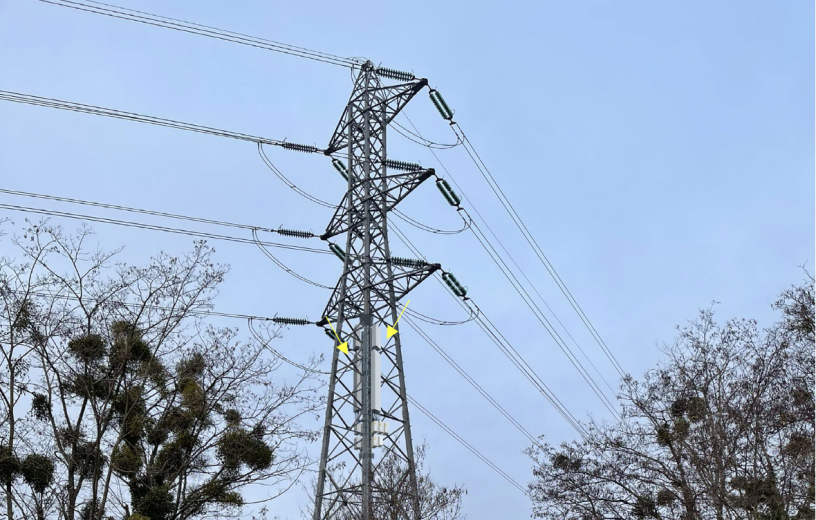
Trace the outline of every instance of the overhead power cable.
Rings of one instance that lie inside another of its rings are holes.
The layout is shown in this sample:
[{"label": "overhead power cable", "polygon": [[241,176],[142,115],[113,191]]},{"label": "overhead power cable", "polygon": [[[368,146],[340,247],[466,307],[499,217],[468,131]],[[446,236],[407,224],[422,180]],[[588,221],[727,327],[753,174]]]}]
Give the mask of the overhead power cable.
[{"label": "overhead power cable", "polygon": [[[334,288],[313,281],[300,275],[286,266],[263,246],[257,235],[257,231],[262,231],[282,234],[287,236],[292,235],[291,231],[280,229],[267,229],[252,225],[195,217],[117,205],[49,195],[0,188],[0,193],[17,196],[29,197],[90,206],[162,217],[215,225],[231,227],[248,230],[253,233],[253,242],[274,262],[283,270],[302,281],[321,288],[330,289]],[[472,320],[473,316],[461,321],[440,320],[407,308],[407,313],[423,321],[437,325],[458,325],[466,323]]]},{"label": "overhead power cable", "polygon": [[[581,424],[569,410],[552,391],[535,371],[512,345],[493,323],[489,321],[483,311],[476,308],[476,322],[486,335],[553,407],[580,435],[586,436],[586,432]],[[395,225],[391,225],[398,238],[419,258],[425,259],[425,257],[402,231]],[[451,295],[463,309],[469,312],[473,312],[472,308],[449,289],[439,276],[435,276],[437,280]]]},{"label": "overhead power cable", "polygon": [[431,338],[419,326],[415,325],[410,318],[406,318],[406,323],[419,334],[422,339],[430,346],[468,382],[473,387],[492,405],[503,415],[524,435],[533,443],[537,443],[536,438],[531,434],[503,407],[485,390],[454,360]]},{"label": "overhead power cable", "polygon": [[429,324],[441,326],[456,326],[468,323],[477,318],[477,312],[471,312],[467,319],[454,321],[446,320],[442,320],[428,316],[417,311],[405,307],[405,314],[418,320]]},{"label": "overhead power cable", "polygon": [[90,114],[121,119],[190,131],[251,142],[266,144],[309,153],[324,153],[321,149],[307,145],[303,145],[220,129],[146,115],[56,99],[0,90],[0,100],[8,101]]},{"label": "overhead power cable", "polygon": [[434,149],[445,150],[454,148],[462,144],[458,139],[456,143],[444,144],[435,142],[427,139],[411,131],[396,121],[391,121],[395,128],[394,129],[397,133],[416,144]]},{"label": "overhead power cable", "polygon": [[[464,212],[470,225],[468,227],[491,258],[542,324],[568,358],[613,415],[617,416],[614,406],[574,354],[571,349],[563,340],[535,302],[492,244],[490,240],[482,231],[465,210]],[[613,394],[615,391],[558,317],[526,274],[516,261],[467,195],[435,152],[431,151],[437,161],[489,231],[495,240],[556,320]],[[419,131],[407,115],[407,119],[417,132]]]},{"label": "overhead power cable", "polygon": [[625,372],[612,352],[595,328],[550,262],[522,219],[505,194],[458,123],[453,123],[451,127],[456,135],[463,143],[466,151],[498,199],[542,264],[556,283],[563,294],[567,299],[586,327],[621,377],[625,377]]},{"label": "overhead power cable", "polygon": [[330,290],[335,288],[311,280],[301,275],[289,268],[267,250],[262,244],[257,235],[257,231],[253,228],[252,233],[254,242],[263,253],[279,267],[286,272],[297,279],[316,287]]},{"label": "overhead power cable", "polygon": [[253,324],[253,320],[251,318],[247,320],[248,328],[251,334],[264,348],[283,361],[297,368],[309,373],[324,375],[330,375],[329,372],[311,368],[291,360],[269,345],[269,341],[265,341],[254,329]]},{"label": "overhead power cable", "polygon": [[28,197],[90,206],[113,210],[130,212],[148,215],[214,225],[237,228],[247,230],[261,230],[267,232],[277,233],[277,230],[264,228],[259,226],[188,216],[151,210],[123,206],[58,196],[6,189],[0,188],[0,193],[10,195]]},{"label": "overhead power cable", "polygon": [[258,142],[258,151],[260,156],[267,167],[271,171],[285,184],[291,189],[303,197],[312,202],[321,206],[332,209],[336,209],[337,205],[322,200],[313,196],[300,188],[286,177],[271,161],[266,154],[263,148],[263,143]]},{"label": "overhead power cable", "polygon": [[[262,316],[245,314],[221,312],[208,309],[191,309],[183,311],[187,314],[199,316],[202,315],[238,319],[251,319],[261,321],[273,321],[273,318]],[[79,302],[100,303],[99,298],[81,298],[74,296],[35,291],[10,291],[15,294],[25,296],[27,295],[45,298],[50,298],[75,301]],[[111,305],[137,308],[141,308],[164,311],[171,311],[175,309],[165,306],[152,305],[144,303],[130,302],[112,302]]]},{"label": "overhead power cable", "polygon": [[[200,238],[218,240],[257,245],[253,239],[189,230],[154,225],[87,215],[6,204],[0,204],[0,209],[31,213],[103,223],[156,231],[187,235]],[[330,251],[322,249],[265,241],[259,243],[265,246],[328,255],[332,255]]]},{"label": "overhead power cable", "polygon": [[346,58],[327,53],[321,52],[244,34],[148,13],[90,0],[79,1],[59,0],[40,0],[46,3],[116,18],[203,36],[245,45],[338,66],[350,68],[359,67],[362,63],[359,59]]},{"label": "overhead power cable", "polygon": [[[484,235],[475,222],[472,229],[474,235],[496,264],[548,333],[577,370],[587,384],[613,416],[619,417],[614,405],[600,388],[598,384],[564,341],[523,286],[492,245],[486,241]],[[592,361],[587,357],[590,364],[594,367]]]},{"label": "overhead power cable", "polygon": [[[614,405],[600,388],[595,380],[561,337],[526,290],[495,249],[486,238],[479,227],[460,205],[457,196],[452,196],[450,192],[443,191],[450,204],[456,206],[465,222],[469,224],[469,228],[481,245],[488,253],[491,258],[511,284],[548,333],[567,357],[591,389],[613,416],[619,417]],[[576,345],[603,380],[606,380],[580,346]],[[611,386],[607,383],[610,389],[614,393]],[[544,300],[545,305],[552,311]],[[444,167],[444,163],[439,163]]]},{"label": "overhead power cable", "polygon": [[420,411],[465,447],[472,453],[524,494],[529,497],[528,491],[516,481],[487,458],[466,441],[412,397],[407,395],[408,400]]}]

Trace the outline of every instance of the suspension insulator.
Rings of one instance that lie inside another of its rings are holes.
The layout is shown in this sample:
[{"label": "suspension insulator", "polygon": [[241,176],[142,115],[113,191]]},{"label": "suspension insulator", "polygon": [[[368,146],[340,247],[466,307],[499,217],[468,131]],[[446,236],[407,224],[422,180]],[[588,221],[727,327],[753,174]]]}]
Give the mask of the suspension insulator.
[{"label": "suspension insulator", "polygon": [[395,265],[398,265],[408,267],[413,267],[417,268],[424,267],[428,265],[425,261],[421,260],[405,258],[397,257],[391,257],[390,262]]},{"label": "suspension insulator", "polygon": [[429,96],[432,102],[442,117],[447,120],[452,120],[453,117],[453,113],[441,95],[437,90],[430,90]]},{"label": "suspension insulator", "polygon": [[376,73],[381,76],[393,79],[405,81],[409,81],[415,79],[415,75],[411,73],[397,70],[393,69],[385,68],[381,67],[376,70]]},{"label": "suspension insulator", "polygon": [[457,194],[453,190],[450,186],[445,179],[437,179],[436,185],[439,190],[451,206],[460,206],[461,200]]},{"label": "suspension insulator", "polygon": [[322,151],[316,147],[311,145],[307,145],[292,143],[283,142],[279,145],[283,148],[306,153],[318,153]]},{"label": "suspension insulator", "polygon": [[279,324],[290,325],[298,325],[303,326],[308,325],[312,323],[305,319],[293,318],[277,317],[273,317],[272,321]]},{"label": "suspension insulator", "polygon": [[281,228],[277,230],[277,234],[278,233],[285,236],[290,236],[300,238],[313,238],[315,237],[314,233],[308,232]]},{"label": "suspension insulator", "polygon": [[443,272],[442,277],[445,282],[457,296],[464,298],[467,293],[467,289],[461,285],[455,277],[451,273],[447,272]]},{"label": "suspension insulator", "polygon": [[343,177],[348,182],[348,176],[347,169],[344,163],[335,158],[331,160],[334,167]]},{"label": "suspension insulator", "polygon": [[345,262],[345,260],[346,256],[344,251],[337,245],[333,243],[330,243],[329,248],[330,246],[330,250],[342,261]]},{"label": "suspension insulator", "polygon": [[411,171],[416,171],[422,169],[421,165],[414,163],[404,161],[400,161],[388,159],[383,162],[387,168],[396,170]]}]

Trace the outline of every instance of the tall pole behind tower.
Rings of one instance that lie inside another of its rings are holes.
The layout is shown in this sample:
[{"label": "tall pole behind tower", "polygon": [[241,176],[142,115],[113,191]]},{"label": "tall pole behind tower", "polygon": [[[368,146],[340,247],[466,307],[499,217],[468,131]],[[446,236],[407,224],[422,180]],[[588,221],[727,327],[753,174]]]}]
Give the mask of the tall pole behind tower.
[{"label": "tall pole behind tower", "polygon": [[[321,239],[328,240],[345,234],[346,242],[344,250],[332,242],[332,248],[343,260],[343,272],[325,309],[323,323],[332,320],[341,339],[345,328],[353,339],[348,355],[335,348],[333,354],[313,520],[334,519],[352,519],[375,520],[375,515],[386,508],[399,518],[419,520],[419,501],[402,356],[402,346],[399,333],[382,345],[378,340],[383,324],[396,322],[399,300],[441,266],[422,261],[391,257],[388,236],[387,215],[400,201],[435,172],[415,164],[387,159],[386,130],[388,125],[411,98],[427,85],[427,80],[415,78],[412,74],[375,67],[368,61],[361,69],[348,104],[326,151],[348,182],[346,193]],[[395,489],[379,489],[377,476],[385,457],[397,457],[406,471],[403,480]],[[336,156],[342,151],[346,152],[347,168]],[[383,79],[389,80],[398,84],[384,85]],[[375,449],[380,461],[374,461]]]}]

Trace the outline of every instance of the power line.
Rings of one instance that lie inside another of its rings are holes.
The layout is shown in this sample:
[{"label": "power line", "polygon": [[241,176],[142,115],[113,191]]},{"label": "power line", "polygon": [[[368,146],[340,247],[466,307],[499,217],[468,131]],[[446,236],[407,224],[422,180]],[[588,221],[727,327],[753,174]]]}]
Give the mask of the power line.
[{"label": "power line", "polygon": [[[221,312],[208,309],[190,309],[183,312],[192,315],[203,315],[239,319],[249,319],[261,321],[273,321],[273,318],[262,316],[245,314]],[[81,298],[73,296],[34,291],[9,291],[14,294],[36,296],[45,298],[49,298],[69,300],[80,302],[85,301],[90,303],[93,302],[99,303],[99,298]],[[152,305],[143,303],[114,302],[110,304],[114,306],[133,307],[165,311],[172,311],[172,308],[164,306]]]},{"label": "power line", "polygon": [[[0,204],[0,208],[12,211],[27,212],[60,217],[131,227],[148,230],[187,235],[200,238],[218,240],[257,245],[255,240],[231,236],[167,227],[122,220],[65,212],[5,204]],[[333,254],[327,250],[266,241],[258,242],[265,246],[328,255]]]},{"label": "power line", "polygon": [[318,283],[301,275],[289,268],[268,251],[262,244],[257,237],[257,231],[253,228],[252,233],[253,239],[255,243],[262,252],[279,267],[286,272],[297,279],[316,287],[330,290],[335,288],[333,287]]},{"label": "power line", "polygon": [[247,230],[259,230],[267,232],[276,233],[276,229],[269,229],[258,226],[230,222],[189,216],[117,205],[58,196],[13,190],[0,188],[0,193],[11,195],[42,199],[90,206],[149,215],[214,225],[237,228]]},{"label": "power line", "polygon": [[533,443],[537,443],[535,437],[531,434],[503,407],[485,390],[454,360],[432,339],[418,326],[413,323],[409,318],[406,318],[406,323],[419,334],[422,339],[438,353],[442,356],[445,361],[449,364],[472,386],[523,434]]},{"label": "power line", "polygon": [[491,468],[527,496],[529,496],[528,491],[516,481],[487,458],[466,441],[457,434],[442,421],[435,416],[412,397],[408,395],[408,400],[415,406],[425,415],[460,443]]},{"label": "power line", "polygon": [[271,171],[288,187],[303,197],[312,202],[321,206],[332,209],[336,209],[337,205],[323,200],[313,196],[300,188],[286,177],[271,161],[266,154],[263,148],[263,143],[258,142],[258,151],[260,156],[267,168]]},{"label": "power line", "polygon": [[252,324],[253,320],[250,318],[247,320],[248,328],[252,336],[266,349],[274,355],[288,364],[309,373],[324,375],[330,375],[330,373],[325,371],[319,370],[305,366],[289,359],[278,351],[270,346],[268,341],[264,341],[254,329]]},{"label": "power line", "polygon": [[[614,406],[588,372],[560,336],[506,263],[487,237],[468,214],[471,230],[481,245],[534,314],[585,380],[604,405],[613,415],[617,416]],[[610,390],[614,393],[613,389],[606,379],[570,333],[523,270],[518,264],[467,195],[435,152],[431,148],[431,152],[466,200],[471,206],[496,241],[559,324]],[[417,133],[420,132],[406,114],[407,119]]]},{"label": "power line", "polygon": [[272,145],[314,153],[323,153],[323,150],[310,146],[296,145],[282,141],[236,132],[146,115],[56,99],[0,90],[0,100],[8,101],[96,115],[115,118],[173,128],[240,140]]},{"label": "power line", "polygon": [[458,123],[453,123],[451,127],[456,135],[461,139],[468,154],[483,176],[502,205],[537,256],[557,285],[581,319],[586,327],[621,377],[626,376],[623,368],[597,331],[554,268],[533,236],[487,167]]},{"label": "power line", "polygon": [[83,2],[64,0],[40,0],[47,3],[92,13],[117,18],[199,35],[299,57],[334,65],[350,68],[360,67],[359,60],[351,59],[261,38],[176,19],[124,8],[109,4],[88,0]]},{"label": "power line", "polygon": [[[0,193],[17,196],[29,197],[90,206],[162,217],[249,230],[253,233],[253,241],[261,250],[266,255],[282,269],[302,281],[328,290],[334,288],[315,282],[300,275],[285,265],[265,248],[257,237],[257,231],[262,231],[280,234],[281,230],[261,228],[257,226],[176,214],[117,205],[50,195],[27,192],[0,188]],[[442,326],[460,325],[472,321],[476,316],[472,315],[463,320],[443,320],[432,317],[411,309],[406,309],[407,314],[427,323]]]},{"label": "power line", "polygon": [[402,136],[412,142],[418,145],[434,149],[445,150],[454,148],[463,144],[458,139],[456,143],[444,144],[435,142],[427,139],[411,131],[396,121],[392,121],[392,123],[395,127],[395,131]]},{"label": "power line", "polygon": [[548,333],[567,357],[588,385],[605,406],[614,416],[619,417],[611,402],[569,347],[564,341],[521,284],[495,249],[489,242],[483,241],[484,235],[475,222],[472,229],[474,235],[496,264]]},{"label": "power line", "polygon": [[[493,323],[489,321],[482,310],[477,309],[477,323],[481,329],[494,343],[499,349],[567,422],[582,436],[587,435],[580,423],[525,360]],[[399,228],[391,224],[398,238],[418,257],[424,259],[425,257]],[[466,303],[452,293],[439,277],[435,278],[444,287],[465,310],[474,311]]]},{"label": "power line", "polygon": [[409,308],[405,308],[406,315],[410,316],[420,321],[430,324],[440,326],[459,326],[470,322],[477,318],[478,312],[472,312],[465,320],[441,320],[418,312]]}]

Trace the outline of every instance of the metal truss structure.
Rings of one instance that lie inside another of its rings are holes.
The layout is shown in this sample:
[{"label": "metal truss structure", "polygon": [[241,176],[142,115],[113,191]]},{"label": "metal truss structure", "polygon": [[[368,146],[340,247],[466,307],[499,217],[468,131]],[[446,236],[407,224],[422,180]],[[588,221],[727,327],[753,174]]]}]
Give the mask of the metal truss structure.
[{"label": "metal truss structure", "polygon": [[[401,504],[399,518],[419,520],[419,503],[400,335],[396,334],[382,345],[379,339],[383,324],[394,324],[398,317],[398,301],[441,266],[435,264],[391,258],[388,237],[388,212],[435,172],[407,163],[387,160],[386,151],[386,130],[389,123],[428,82],[411,76],[395,78],[392,70],[378,69],[368,62],[363,65],[346,108],[325,153],[329,155],[348,150],[347,192],[321,238],[325,240],[345,234],[346,240],[343,272],[323,313],[323,323],[330,319],[339,338],[350,339],[348,355],[335,348],[333,354],[313,520],[334,519],[374,520],[377,511],[394,502]],[[405,470],[402,485],[386,490],[379,487],[376,478],[386,459],[395,457]],[[386,79],[397,79],[401,83],[384,85]],[[376,447],[378,460],[373,459]]]}]

